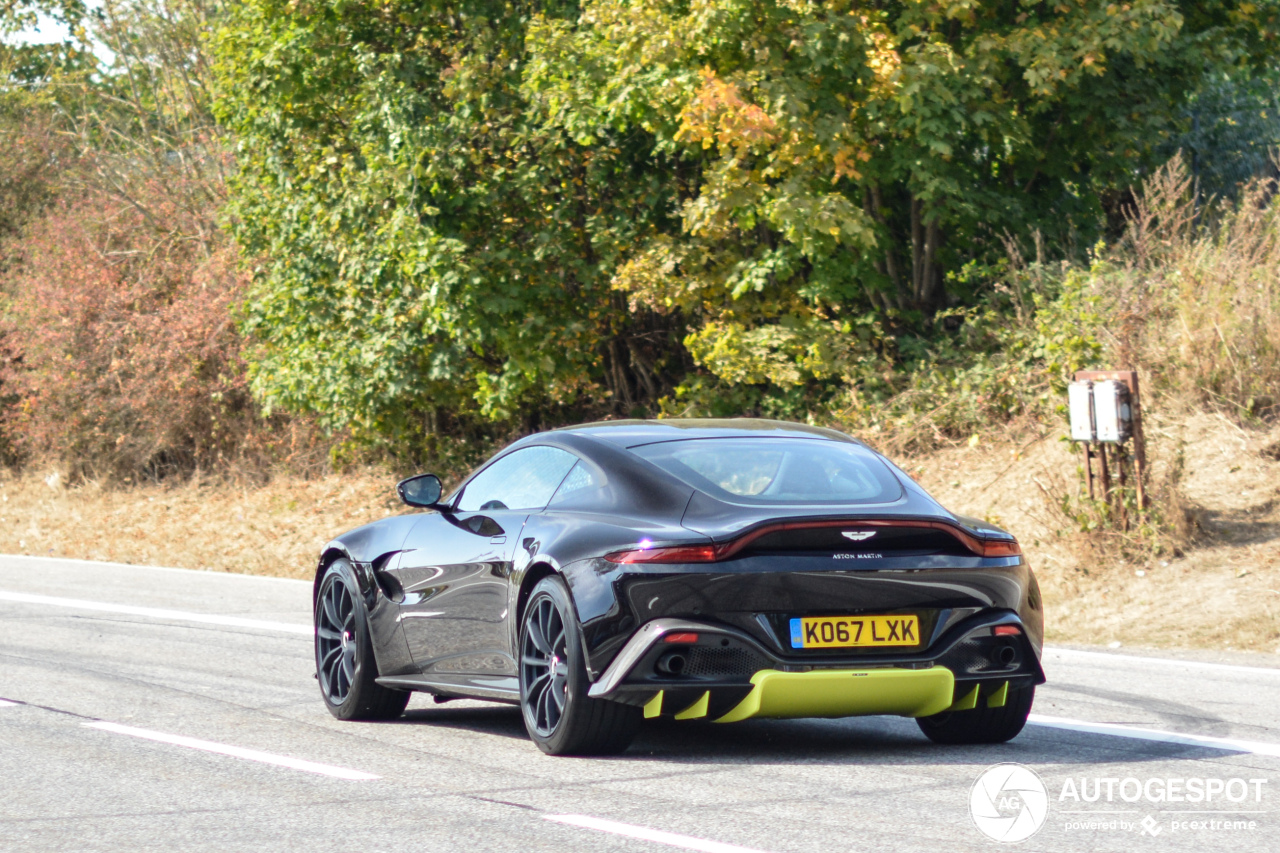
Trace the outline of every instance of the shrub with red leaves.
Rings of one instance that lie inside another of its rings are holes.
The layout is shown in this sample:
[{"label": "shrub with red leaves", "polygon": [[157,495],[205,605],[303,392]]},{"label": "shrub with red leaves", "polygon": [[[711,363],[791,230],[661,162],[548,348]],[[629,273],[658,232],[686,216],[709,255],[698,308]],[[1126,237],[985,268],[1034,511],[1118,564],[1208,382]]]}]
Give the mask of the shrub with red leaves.
[{"label": "shrub with red leaves", "polygon": [[[5,275],[6,306],[1,332],[7,351],[0,377],[8,401],[3,423],[11,445],[26,457],[55,457],[73,476],[158,477],[230,465],[271,440],[248,392],[233,313],[244,283],[230,240],[217,238],[210,244],[177,236],[187,229],[171,228],[183,213],[158,190],[147,199],[150,218],[125,201],[90,192],[62,198],[26,228],[16,246],[18,261]],[[166,220],[164,234],[155,229],[156,211]]]}]

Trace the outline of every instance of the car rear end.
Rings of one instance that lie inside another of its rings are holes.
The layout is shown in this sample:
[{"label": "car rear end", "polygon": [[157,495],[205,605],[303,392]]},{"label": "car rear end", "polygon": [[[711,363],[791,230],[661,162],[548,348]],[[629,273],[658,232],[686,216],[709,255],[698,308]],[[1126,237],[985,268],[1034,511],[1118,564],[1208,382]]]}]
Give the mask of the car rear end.
[{"label": "car rear end", "polygon": [[[751,717],[794,717],[884,714],[924,717],[979,708],[1000,708],[1013,696],[1045,681],[1039,661],[1043,635],[1042,607],[1036,580],[1013,537],[988,525],[968,524],[949,513],[883,459],[860,445],[833,448],[854,461],[835,473],[826,461],[833,449],[793,443],[782,448],[813,457],[785,491],[758,484],[786,476],[786,462],[759,458],[777,442],[708,445],[709,455],[690,445],[653,449],[646,455],[699,489],[685,513],[684,526],[706,538],[687,542],[642,542],[595,559],[588,571],[612,585],[617,604],[608,615],[583,626],[590,668],[597,676],[590,695],[643,706],[646,715],[730,722]],[[816,501],[838,476],[839,508]],[[853,488],[861,489],[862,501],[848,499]]]}]

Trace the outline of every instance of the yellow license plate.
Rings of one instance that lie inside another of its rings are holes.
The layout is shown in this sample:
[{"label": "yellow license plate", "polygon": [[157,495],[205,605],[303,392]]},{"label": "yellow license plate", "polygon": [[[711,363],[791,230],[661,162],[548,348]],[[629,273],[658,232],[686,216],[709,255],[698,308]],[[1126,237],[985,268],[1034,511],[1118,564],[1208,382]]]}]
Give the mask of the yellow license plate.
[{"label": "yellow license plate", "polygon": [[914,646],[920,644],[918,616],[914,615],[875,615],[869,616],[817,617],[790,619],[791,644],[793,648],[841,648],[877,646]]}]

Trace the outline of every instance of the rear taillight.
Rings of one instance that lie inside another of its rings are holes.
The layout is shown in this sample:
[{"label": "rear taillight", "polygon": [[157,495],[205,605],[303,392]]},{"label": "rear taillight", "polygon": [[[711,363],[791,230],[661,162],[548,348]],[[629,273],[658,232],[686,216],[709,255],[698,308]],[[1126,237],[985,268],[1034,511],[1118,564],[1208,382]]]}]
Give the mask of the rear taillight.
[{"label": "rear taillight", "polygon": [[615,552],[605,555],[605,559],[613,563],[626,564],[649,563],[699,563],[714,562],[716,558],[715,546],[707,545],[699,546],[683,546],[633,549]]},{"label": "rear taillight", "polygon": [[981,556],[988,557],[1005,557],[1018,556],[1022,554],[1019,543],[1015,540],[992,540],[988,539],[979,541],[981,549]]},{"label": "rear taillight", "polygon": [[1022,632],[1018,626],[1014,625],[999,625],[992,628],[992,633],[996,636],[1019,636]]}]

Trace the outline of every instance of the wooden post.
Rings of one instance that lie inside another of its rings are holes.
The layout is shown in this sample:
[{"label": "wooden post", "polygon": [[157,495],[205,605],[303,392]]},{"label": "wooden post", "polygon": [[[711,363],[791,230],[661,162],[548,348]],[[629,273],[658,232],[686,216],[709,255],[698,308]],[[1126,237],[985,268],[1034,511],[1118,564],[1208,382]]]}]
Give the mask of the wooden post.
[{"label": "wooden post", "polygon": [[1111,499],[1111,484],[1105,443],[1099,443],[1099,447],[1098,454],[1100,462],[1100,474],[1102,494],[1102,499],[1109,507]]},{"label": "wooden post", "polygon": [[1133,431],[1133,453],[1135,474],[1136,503],[1140,515],[1146,508],[1145,486],[1146,472],[1145,440],[1143,429],[1139,391],[1139,383],[1137,371],[1131,371],[1132,380],[1129,384]]},{"label": "wooden post", "polygon": [[1124,492],[1126,483],[1125,468],[1125,455],[1123,445],[1117,445],[1114,452],[1118,480],[1117,507],[1121,529],[1127,532],[1128,526],[1127,513],[1124,503]]},{"label": "wooden post", "polygon": [[1088,495],[1091,501],[1095,499],[1095,495],[1094,478],[1092,462],[1092,453],[1089,442],[1082,442],[1084,455],[1084,464]]}]

